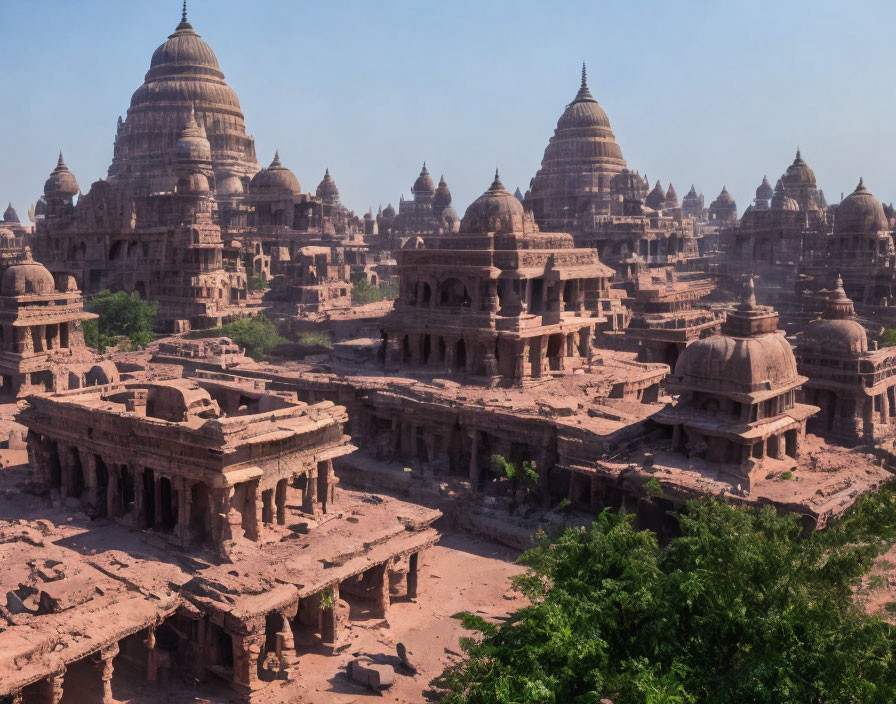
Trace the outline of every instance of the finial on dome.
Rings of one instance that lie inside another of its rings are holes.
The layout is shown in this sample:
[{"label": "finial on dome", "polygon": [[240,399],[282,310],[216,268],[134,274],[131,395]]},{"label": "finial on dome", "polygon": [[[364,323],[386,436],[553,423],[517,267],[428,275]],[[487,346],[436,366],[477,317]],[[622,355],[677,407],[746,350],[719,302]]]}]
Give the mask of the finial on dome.
[{"label": "finial on dome", "polygon": [[796,157],[796,161],[801,160],[801,153],[799,145],[797,146]]},{"label": "finial on dome", "polygon": [[63,154],[61,150],[60,150],[58,158],[57,167],[58,168],[66,167],[63,157]]},{"label": "finial on dome", "polygon": [[863,178],[861,177],[860,176],[860,180],[856,189],[856,191],[862,191],[866,190],[863,182]]},{"label": "finial on dome", "polygon": [[835,289],[837,292],[841,292],[845,293],[843,286],[843,281],[840,273],[838,272],[836,279],[835,285]]},{"label": "finial on dome", "polygon": [[181,20],[176,29],[176,30],[187,29],[192,30],[192,27],[189,22],[187,16],[187,11],[186,0],[184,0],[183,3]]},{"label": "finial on dome", "polygon": [[277,166],[281,166],[280,158],[279,153],[279,149],[275,149],[275,155],[271,163],[269,168]]},{"label": "finial on dome", "polygon": [[756,306],[755,288],[753,275],[751,274],[746,285],[745,290],[743,303],[747,308],[751,309]]},{"label": "finial on dome", "polygon": [[504,186],[500,179],[499,172],[498,168],[496,166],[495,176],[494,180],[489,190],[503,190]]},{"label": "finial on dome", "polygon": [[583,61],[582,65],[581,88],[587,89],[587,71],[585,62]]},{"label": "finial on dome", "polygon": [[329,171],[328,167],[326,167],[325,172],[325,177],[329,177]]}]

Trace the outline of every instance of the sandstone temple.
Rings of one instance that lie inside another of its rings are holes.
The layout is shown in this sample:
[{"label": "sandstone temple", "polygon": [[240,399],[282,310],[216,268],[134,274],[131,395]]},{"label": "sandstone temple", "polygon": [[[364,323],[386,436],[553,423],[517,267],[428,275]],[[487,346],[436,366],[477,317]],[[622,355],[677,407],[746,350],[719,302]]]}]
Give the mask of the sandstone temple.
[{"label": "sandstone temple", "polygon": [[[576,68],[548,144],[514,144],[541,162],[524,192],[507,190],[498,174],[472,203],[457,203],[437,164],[406,164],[410,195],[354,212],[347,203],[346,167],[306,173],[297,159],[305,133],[260,161],[239,100],[214,52],[190,22],[184,2],[179,23],[157,49],[117,128],[107,174],[88,184],[79,165],[48,152],[48,175],[27,212],[9,205],[0,222],[0,604],[0,704],[232,701],[260,704],[361,700],[392,686],[393,701],[420,701],[462,633],[454,614],[470,609],[495,622],[519,605],[506,588],[515,557],[538,532],[586,524],[604,510],[632,513],[638,526],[675,536],[674,508],[701,495],[794,513],[807,531],[823,528],[892,478],[896,457],[896,216],[859,178],[855,191],[830,204],[800,148],[759,180],[752,203],[739,205],[725,185],[651,178],[624,159],[606,110]],[[155,337],[144,350],[119,340],[101,353],[96,293],[128,291],[156,304]],[[277,339],[262,348],[247,330],[261,323]]]}]

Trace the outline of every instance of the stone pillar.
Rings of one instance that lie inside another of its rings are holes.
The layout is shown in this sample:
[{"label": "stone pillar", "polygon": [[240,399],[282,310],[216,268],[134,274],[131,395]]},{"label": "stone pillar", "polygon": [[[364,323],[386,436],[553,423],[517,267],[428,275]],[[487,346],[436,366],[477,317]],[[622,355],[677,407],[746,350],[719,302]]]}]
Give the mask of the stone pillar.
[{"label": "stone pillar", "polygon": [[60,492],[63,499],[68,496],[72,482],[72,464],[69,446],[61,442],[57,442],[57,449],[61,471],[60,474],[61,481]]},{"label": "stone pillar", "polygon": [[265,637],[264,633],[252,633],[242,634],[232,634],[233,652],[233,675],[235,685],[241,690],[250,692],[260,688],[264,685],[258,678],[258,662],[263,650]]},{"label": "stone pillar", "polygon": [[480,477],[480,468],[478,458],[478,444],[479,434],[476,430],[468,432],[471,442],[471,451],[469,469],[469,476],[472,492],[477,493]]},{"label": "stone pillar", "polygon": [[154,504],[154,527],[159,530],[162,526],[163,521],[162,498],[161,483],[163,476],[158,473],[154,475],[154,491],[155,497]]},{"label": "stone pillar", "polygon": [[59,704],[63,695],[63,688],[65,668],[55,673],[48,675],[45,679],[41,681],[39,688],[40,692],[39,697],[43,704]]},{"label": "stone pillar", "polygon": [[108,470],[108,483],[106,499],[107,505],[107,515],[111,518],[120,516],[124,514],[125,507],[121,506],[122,500],[122,489],[121,470],[119,464],[106,462]]},{"label": "stone pillar", "polygon": [[92,507],[93,511],[98,510],[99,494],[96,459],[94,454],[85,450],[79,449],[74,450],[79,453],[84,479],[85,491],[85,495],[82,499],[82,505],[86,504],[88,507]]},{"label": "stone pillar", "polygon": [[117,641],[99,652],[102,670],[103,704],[114,704],[111,681],[113,676],[114,667],[113,660],[117,655],[119,651],[119,647]]},{"label": "stone pillar", "polygon": [[339,640],[337,610],[337,606],[339,599],[339,588],[337,583],[330,587],[330,592],[332,596],[332,606],[325,608],[320,608],[320,627],[321,639],[323,643],[331,646],[335,646]]},{"label": "stone pillar", "polygon": [[275,652],[283,670],[288,671],[297,662],[293,632],[290,624],[290,616],[286,613],[281,611],[282,625],[276,635]]},{"label": "stone pillar", "polygon": [[286,480],[282,480],[277,483],[275,493],[276,517],[277,524],[281,525],[285,525],[286,521],[286,493],[287,485]]},{"label": "stone pillar", "polygon": [[177,533],[183,543],[186,544],[191,540],[191,531],[192,495],[191,484],[184,478],[177,478],[178,492],[178,512]]},{"label": "stone pillar", "polygon": [[307,479],[303,495],[302,512],[309,514],[315,514],[317,507],[317,468],[310,470],[306,475]]},{"label": "stone pillar", "polygon": [[386,618],[390,603],[389,584],[389,572],[386,563],[372,567],[369,571],[370,578],[373,589],[374,604],[372,611],[375,618]]},{"label": "stone pillar", "polygon": [[419,553],[414,553],[409,556],[409,567],[407,575],[407,596],[411,599],[416,599],[418,596],[419,559]]},{"label": "stone pillar", "polygon": [[486,295],[483,302],[482,310],[490,313],[497,312],[499,307],[499,300],[497,291],[498,287],[498,281],[495,279],[489,279],[486,283]]}]

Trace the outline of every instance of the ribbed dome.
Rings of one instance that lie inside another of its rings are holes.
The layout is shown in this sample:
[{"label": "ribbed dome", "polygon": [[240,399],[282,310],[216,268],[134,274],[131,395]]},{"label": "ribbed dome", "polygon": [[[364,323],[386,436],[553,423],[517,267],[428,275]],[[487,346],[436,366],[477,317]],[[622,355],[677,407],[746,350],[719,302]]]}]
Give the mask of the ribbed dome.
[{"label": "ribbed dome", "polygon": [[540,169],[532,180],[526,201],[542,228],[571,227],[577,214],[588,210],[593,203],[609,205],[612,178],[626,167],[620,147],[616,142],[607,115],[591,94],[587,82],[587,76],[583,65],[581,85],[574,99],[565,109],[545,150]]},{"label": "ribbed dome", "polygon": [[887,230],[889,226],[882,204],[866,189],[861,178],[856,190],[842,201],[836,211],[834,232],[838,234],[876,234],[882,230]]},{"label": "ribbed dome", "polygon": [[814,173],[812,170],[801,157],[800,150],[797,149],[795,160],[787,169],[782,178],[785,186],[810,185],[813,187],[817,184]]},{"label": "ribbed dome", "polygon": [[767,201],[771,199],[774,194],[774,192],[768,181],[766,176],[764,176],[760,185],[757,187],[755,196],[757,200]]},{"label": "ribbed dome", "polygon": [[499,233],[521,232],[523,228],[524,208],[517,198],[504,187],[496,170],[494,180],[489,189],[473,202],[467,209],[458,230],[462,233],[479,234],[492,232]]},{"label": "ribbed dome", "polygon": [[844,319],[840,320],[817,319],[810,322],[801,336],[797,350],[824,354],[845,355],[863,354],[868,351],[867,333],[864,327],[856,321]]},{"label": "ribbed dome", "polygon": [[63,159],[62,153],[60,152],[56,168],[51,173],[44,186],[44,194],[47,196],[73,196],[79,193],[80,189],[74,175],[70,172]]},{"label": "ribbed dome", "polygon": [[316,196],[326,202],[339,202],[339,190],[329,173],[329,169],[326,169],[324,177],[316,189]]},{"label": "ribbed dome", "polygon": [[12,265],[4,272],[0,286],[0,293],[5,296],[13,296],[37,294],[49,294],[55,292],[55,283],[52,275],[42,264],[32,261]]},{"label": "ribbed dome", "polygon": [[557,128],[562,129],[596,127],[610,129],[609,119],[605,112],[591,94],[587,84],[585,76],[583,76],[583,80],[579,90],[573,101],[569,104],[558,121]]},{"label": "ribbed dome", "polygon": [[223,79],[223,74],[220,70],[217,58],[210,46],[197,34],[192,26],[186,19],[186,10],[174,33],[161,45],[153,53],[150,64],[150,72],[147,79],[153,74],[154,69],[158,73],[172,65],[194,67],[198,69],[204,69]]},{"label": "ribbed dome", "polygon": [[301,193],[299,181],[292,171],[282,165],[277,151],[269,167],[260,171],[252,178],[249,188],[250,192],[260,192],[280,189],[295,194]]},{"label": "ribbed dome", "polygon": [[411,192],[416,196],[424,195],[425,196],[432,196],[435,191],[435,186],[431,176],[427,169],[425,162],[424,163],[421,172],[412,187]]},{"label": "ribbed dome", "polygon": [[435,208],[440,209],[448,207],[452,201],[452,196],[443,176],[442,176],[436,189],[433,204]]},{"label": "ribbed dome", "polygon": [[10,202],[6,210],[3,215],[3,222],[12,223],[20,223],[19,217],[16,211]]},{"label": "ribbed dome", "polygon": [[139,192],[153,192],[159,184],[172,181],[172,159],[183,126],[191,109],[195,110],[195,121],[206,130],[214,172],[232,174],[239,177],[248,177],[258,172],[253,139],[246,135],[244,119],[236,93],[226,84],[214,53],[188,23],[185,10],[182,19],[175,31],[153,54],[144,82],[133,94],[126,120],[119,122],[113,161],[109,169],[109,180],[133,182]]},{"label": "ribbed dome", "polygon": [[795,357],[789,343],[782,334],[771,333],[753,337],[744,338],[719,335],[695,341],[686,347],[679,358],[674,371],[679,383],[721,393],[748,393],[781,387],[796,383],[800,380],[797,370]]}]

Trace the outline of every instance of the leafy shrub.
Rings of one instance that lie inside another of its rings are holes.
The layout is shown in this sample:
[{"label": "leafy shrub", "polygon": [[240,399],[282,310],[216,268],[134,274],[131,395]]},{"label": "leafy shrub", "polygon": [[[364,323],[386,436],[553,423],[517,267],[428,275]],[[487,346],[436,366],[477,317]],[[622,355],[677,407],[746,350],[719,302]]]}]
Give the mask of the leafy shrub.
[{"label": "leafy shrub", "polygon": [[448,668],[436,683],[447,691],[443,704],[525,704],[558,703],[596,704],[605,697],[617,704],[753,704],[760,701],[794,704],[867,704],[896,701],[895,627],[866,612],[855,602],[854,588],[896,537],[896,497],[892,483],[878,494],[863,497],[835,525],[806,537],[797,516],[779,515],[770,507],[755,510],[708,497],[690,502],[677,515],[682,534],[663,547],[651,531],[635,531],[632,516],[604,511],[589,529],[574,527],[553,538],[541,533],[519,561],[530,569],[514,583],[532,602],[498,626],[470,614],[462,615],[464,625],[480,635],[461,640],[466,659]]},{"label": "leafy shrub", "polygon": [[137,292],[113,292],[105,290],[95,295],[85,306],[88,311],[95,313],[99,316],[96,320],[85,321],[82,325],[87,345],[103,353],[107,347],[116,343],[116,338],[126,337],[132,349],[142,349],[154,339],[153,328],[157,311],[157,303],[142,300]]},{"label": "leafy shrub", "polygon": [[264,359],[274,348],[283,343],[287,342],[278,332],[276,327],[272,321],[263,315],[245,318],[228,323],[220,327],[202,331],[196,331],[189,336],[193,338],[200,338],[225,336],[231,338],[236,344],[245,349],[247,355],[257,361]]}]

